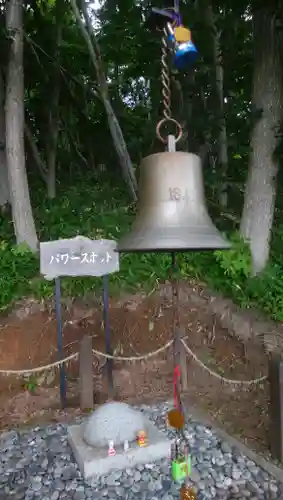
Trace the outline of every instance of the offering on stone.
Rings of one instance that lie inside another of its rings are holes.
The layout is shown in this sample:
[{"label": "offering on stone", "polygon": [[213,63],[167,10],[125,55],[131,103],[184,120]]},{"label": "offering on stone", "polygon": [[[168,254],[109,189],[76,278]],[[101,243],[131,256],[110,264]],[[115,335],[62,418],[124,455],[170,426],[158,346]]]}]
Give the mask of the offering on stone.
[{"label": "offering on stone", "polygon": [[111,439],[108,443],[108,456],[115,456],[116,454],[116,452],[114,446],[114,441],[112,440]]},{"label": "offering on stone", "polygon": [[185,422],[184,418],[184,414],[179,410],[177,408],[173,408],[175,409],[170,410],[167,415],[167,419],[168,425],[178,430],[182,429],[184,426]]},{"label": "offering on stone", "polygon": [[125,403],[119,402],[108,402],[98,407],[88,418],[84,425],[83,438],[86,443],[90,446],[98,448],[107,448],[110,440],[114,442],[116,447],[123,447],[126,440],[130,443],[136,441],[136,438],[139,431],[146,428],[146,424],[142,413],[134,409]]},{"label": "offering on stone", "polygon": [[143,447],[147,445],[147,441],[146,432],[144,431],[139,431],[137,435],[137,444],[141,447]]}]

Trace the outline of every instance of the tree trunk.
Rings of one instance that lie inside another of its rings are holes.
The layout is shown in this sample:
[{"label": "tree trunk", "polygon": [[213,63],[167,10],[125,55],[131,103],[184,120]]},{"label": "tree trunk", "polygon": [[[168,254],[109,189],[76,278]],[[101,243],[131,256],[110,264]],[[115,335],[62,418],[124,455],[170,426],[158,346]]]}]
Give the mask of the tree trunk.
[{"label": "tree trunk", "polygon": [[256,113],[256,122],[251,135],[251,149],[249,171],[246,187],[242,217],[240,227],[240,231],[244,238],[249,241],[253,263],[252,272],[256,274],[263,270],[268,261],[270,246],[270,240],[273,221],[276,195],[276,180],[278,169],[278,163],[275,152],[279,139],[279,129],[282,118],[282,68],[280,63],[277,31],[275,25],[275,16],[266,8],[255,12],[253,17],[254,27],[254,50],[255,54],[253,84],[253,106]]},{"label": "tree trunk", "polygon": [[62,7],[64,4],[63,0],[56,0],[56,7],[55,5],[56,12],[55,19],[56,23],[55,46],[54,54],[53,75],[51,86],[52,91],[50,103],[49,123],[48,130],[49,140],[47,141],[48,145],[46,154],[47,162],[46,160],[47,168],[47,193],[50,200],[56,196],[56,169],[57,147],[59,131],[59,109],[60,87],[60,76],[61,72],[60,67],[60,58],[62,35],[62,17],[63,11]]},{"label": "tree trunk", "polygon": [[25,126],[25,134],[30,150],[30,152],[37,167],[39,171],[41,177],[44,182],[45,186],[47,183],[47,172],[46,165],[42,159],[33,134],[29,127],[28,123],[26,121]]},{"label": "tree trunk", "polygon": [[226,120],[224,110],[224,76],[222,52],[220,42],[221,32],[217,27],[212,5],[210,4],[206,6],[206,18],[208,27],[209,27],[212,39],[213,60],[215,71],[215,81],[216,103],[217,126],[219,128],[217,145],[218,147],[218,162],[217,177],[220,178],[218,193],[218,200],[220,205],[224,208],[226,208],[228,203],[228,186],[227,181],[228,161],[227,138]]},{"label": "tree trunk", "polygon": [[32,211],[29,192],[25,161],[24,138],[24,83],[23,60],[23,0],[10,0],[7,7],[6,26],[10,44],[10,48],[9,59],[7,68],[5,116],[6,126],[6,145],[8,174],[13,220],[16,239],[17,243],[26,242],[32,251],[36,251],[38,243]]},{"label": "tree trunk", "polygon": [[93,29],[89,18],[84,0],[80,0],[85,21],[85,24],[82,19],[75,0],[71,0],[71,3],[75,16],[80,28],[89,50],[90,56],[96,72],[99,91],[107,116],[110,131],[122,171],[124,177],[133,201],[137,201],[137,183],[134,170],[119,122],[113,109],[108,91],[108,85],[106,80],[99,48],[97,41],[93,33]]},{"label": "tree trunk", "polygon": [[10,199],[9,191],[8,176],[7,164],[6,155],[6,150],[5,141],[6,143],[5,134],[5,92],[4,81],[2,71],[0,71],[0,210],[4,210],[5,206],[9,203]]}]

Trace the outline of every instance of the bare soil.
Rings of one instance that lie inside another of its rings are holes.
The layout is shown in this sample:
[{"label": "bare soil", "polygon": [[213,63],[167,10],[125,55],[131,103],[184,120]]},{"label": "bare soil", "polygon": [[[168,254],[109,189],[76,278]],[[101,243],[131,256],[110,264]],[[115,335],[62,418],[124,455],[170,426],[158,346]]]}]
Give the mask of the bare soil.
[{"label": "bare soil", "polygon": [[[262,344],[252,335],[248,335],[245,341],[236,337],[223,315],[223,305],[216,311],[211,309],[212,301],[202,287],[187,283],[182,291],[180,309],[180,322],[185,331],[188,345],[199,358],[214,371],[225,377],[238,380],[249,380],[267,374],[268,356]],[[228,432],[245,442],[257,451],[268,453],[268,410],[269,390],[268,381],[247,389],[223,383],[208,374],[193,361],[188,358],[188,372],[189,388],[184,397],[187,403],[206,413]],[[48,372],[29,379],[29,385],[24,377],[0,376],[0,429],[71,418],[80,412],[78,405],[78,362],[74,361],[67,366],[68,408],[64,411],[60,410],[58,383],[58,373]],[[154,351],[165,344],[172,336],[173,313],[170,298],[170,289],[168,285],[148,296],[138,295],[128,296],[118,300],[110,299],[111,334],[113,354],[124,356],[135,356]],[[27,369],[57,361],[57,331],[55,313],[52,305],[48,307],[27,301],[7,317],[0,318],[0,369]],[[141,402],[171,399],[173,395],[173,353],[169,350],[145,362],[114,362],[114,381],[117,399],[130,402]],[[64,329],[64,353],[68,355],[79,350],[79,341],[87,334],[92,336],[93,348],[105,352],[105,338],[101,308],[97,300],[87,301],[78,300],[68,302],[63,311]],[[108,399],[107,388],[104,373],[104,361],[94,355],[93,366],[95,386],[95,400],[97,404]],[[275,332],[281,339],[281,326],[270,322],[270,331]],[[238,323],[243,313],[243,329],[247,320],[246,313],[237,312]],[[31,393],[27,388],[31,388],[33,382],[36,389]]]}]

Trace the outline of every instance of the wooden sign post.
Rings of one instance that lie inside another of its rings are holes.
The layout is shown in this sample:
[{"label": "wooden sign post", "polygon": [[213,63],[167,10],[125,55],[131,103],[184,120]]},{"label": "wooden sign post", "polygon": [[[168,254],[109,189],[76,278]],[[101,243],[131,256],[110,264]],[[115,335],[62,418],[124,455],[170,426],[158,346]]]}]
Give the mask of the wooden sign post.
[{"label": "wooden sign post", "polygon": [[[70,239],[63,239],[40,243],[40,271],[47,281],[55,279],[55,295],[56,315],[58,332],[57,336],[58,352],[58,356],[59,360],[63,359],[63,333],[61,315],[61,287],[60,278],[68,276],[75,277],[87,276],[98,277],[107,276],[112,273],[119,271],[119,254],[116,250],[116,242],[108,239],[94,240],[81,236]],[[60,395],[62,407],[65,407],[66,401],[66,378],[64,364],[60,365]],[[81,382],[81,387],[89,384],[93,393],[93,384],[92,375],[89,369],[83,373],[80,369],[80,376],[84,379]],[[105,326],[106,338],[106,352],[110,351],[110,329],[108,318]],[[81,346],[81,353],[87,360],[87,345],[91,352],[92,347],[89,346],[89,340],[85,339]],[[104,292],[104,320],[108,315],[108,286]],[[91,391],[85,389],[82,403],[84,407],[87,404],[86,399],[91,402],[89,395]],[[114,390],[113,389],[112,369],[108,380],[110,391]],[[104,279],[104,287],[108,281]]]},{"label": "wooden sign post", "polygon": [[82,339],[80,344],[79,365],[79,375],[80,397],[80,406],[81,410],[89,410],[93,408],[94,399],[93,396],[94,389],[93,386],[92,357],[92,338],[86,334]]}]

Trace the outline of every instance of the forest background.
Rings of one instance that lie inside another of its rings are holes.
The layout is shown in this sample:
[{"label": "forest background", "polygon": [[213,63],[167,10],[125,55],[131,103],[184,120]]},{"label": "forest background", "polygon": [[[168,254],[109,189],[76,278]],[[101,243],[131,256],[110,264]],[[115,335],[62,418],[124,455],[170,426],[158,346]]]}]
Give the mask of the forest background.
[{"label": "forest background", "polygon": [[[105,0],[96,5],[64,0],[2,0],[1,5],[0,145],[0,311],[24,296],[47,298],[53,294],[53,285],[39,276],[38,242],[81,235],[117,239],[128,230],[135,215],[138,169],[142,157],[163,149],[155,137],[155,127],[162,114],[160,71],[161,35],[144,24],[148,2],[129,0]],[[234,243],[231,251],[208,253],[187,253],[180,256],[180,272],[183,279],[197,278],[245,307],[258,307],[279,321],[283,319],[282,245],[283,233],[282,116],[283,34],[282,1],[271,2],[234,0],[224,1],[195,0],[181,2],[183,22],[191,28],[200,56],[194,68],[186,72],[174,73],[172,80],[172,110],[185,132],[179,149],[198,153],[202,158],[208,208],[216,224]],[[170,259],[166,254],[122,255],[120,272],[110,278],[112,291],[152,287],[167,278]],[[88,294],[101,286],[100,280],[91,278],[65,279],[61,281],[64,293],[73,297]]]}]

